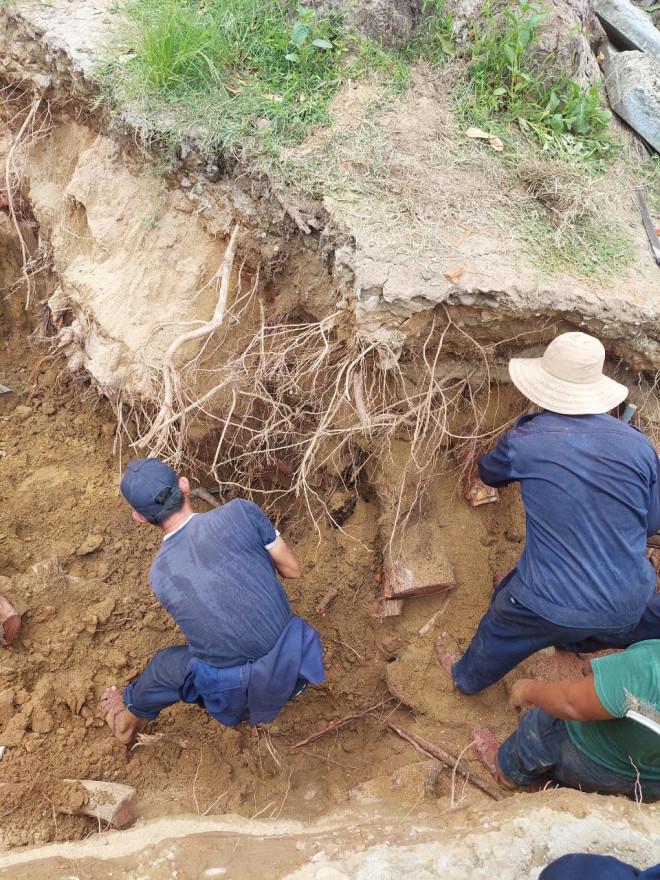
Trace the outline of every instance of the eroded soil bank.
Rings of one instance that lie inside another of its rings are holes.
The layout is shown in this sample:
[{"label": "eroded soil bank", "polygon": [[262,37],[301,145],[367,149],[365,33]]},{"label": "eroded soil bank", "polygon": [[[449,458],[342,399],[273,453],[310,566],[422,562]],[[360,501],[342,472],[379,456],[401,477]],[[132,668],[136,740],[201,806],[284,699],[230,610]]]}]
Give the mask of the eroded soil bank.
[{"label": "eroded soil bank", "polygon": [[[472,803],[492,804],[486,796],[443,773],[431,784],[434,766],[384,727],[389,717],[456,754],[467,748],[473,725],[487,723],[504,736],[515,726],[506,705],[506,681],[471,699],[455,693],[436,662],[433,644],[438,633],[445,628],[466,644],[488,604],[493,574],[514,564],[523,544],[523,515],[517,489],[506,490],[498,503],[472,509],[462,497],[456,463],[449,457],[431,482],[421,512],[434,543],[445,547],[455,569],[458,586],[452,594],[406,600],[403,616],[382,621],[375,615],[383,585],[374,491],[363,485],[353,512],[341,530],[321,521],[319,533],[294,505],[280,511],[278,524],[303,560],[303,578],[287,585],[294,610],[318,627],[326,648],[327,682],[288,706],[267,732],[222,728],[197,707],[177,705],[150,726],[148,742],[129,751],[114,741],[105,727],[97,698],[110,683],[122,684],[140,672],[157,649],[181,640],[176,628],[149,591],[146,573],[160,541],[155,531],[134,526],[118,490],[120,463],[112,448],[116,424],[110,407],[86,381],[67,372],[62,358],[43,363],[43,352],[29,347],[24,329],[2,339],[1,376],[14,391],[0,398],[2,405],[2,591],[24,615],[21,636],[11,648],[2,648],[3,693],[0,699],[1,742],[8,747],[0,765],[3,847],[83,838],[102,829],[91,819],[60,815],[63,778],[92,778],[126,782],[139,790],[138,817],[238,813],[247,818],[312,820],[350,798],[360,804],[390,799],[409,810],[423,805],[440,812]],[[567,659],[535,656],[507,678],[581,674]],[[493,395],[488,411],[493,424],[508,422],[524,404],[515,394]],[[305,747],[293,750],[294,744],[337,719],[375,707],[368,715]],[[314,609],[333,585],[339,590],[323,618]],[[418,631],[447,602],[443,615],[424,637]],[[478,768],[469,749],[463,757],[467,767]]]}]

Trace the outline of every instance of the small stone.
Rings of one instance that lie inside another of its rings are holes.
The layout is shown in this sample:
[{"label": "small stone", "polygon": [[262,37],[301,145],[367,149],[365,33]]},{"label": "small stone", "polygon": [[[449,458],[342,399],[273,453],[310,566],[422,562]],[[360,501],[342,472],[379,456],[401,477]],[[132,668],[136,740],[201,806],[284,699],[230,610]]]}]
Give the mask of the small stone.
[{"label": "small stone", "polygon": [[521,543],[525,537],[525,533],[523,529],[516,527],[511,527],[505,531],[505,535],[506,539],[512,543]]},{"label": "small stone", "polygon": [[54,402],[49,400],[45,400],[41,407],[41,412],[47,415],[53,415],[57,412],[57,408]]},{"label": "small stone", "polygon": [[23,421],[32,414],[33,410],[29,407],[24,405],[18,405],[13,411],[13,417],[18,421]]},{"label": "small stone", "polygon": [[81,556],[89,555],[97,550],[102,546],[104,539],[102,535],[94,534],[87,535],[87,537],[76,551],[76,555]]}]

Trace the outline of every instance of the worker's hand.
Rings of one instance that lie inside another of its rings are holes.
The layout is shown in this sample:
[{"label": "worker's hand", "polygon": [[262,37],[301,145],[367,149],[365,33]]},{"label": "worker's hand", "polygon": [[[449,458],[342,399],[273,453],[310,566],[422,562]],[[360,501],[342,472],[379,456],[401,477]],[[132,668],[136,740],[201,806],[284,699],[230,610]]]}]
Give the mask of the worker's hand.
[{"label": "worker's hand", "polygon": [[517,712],[521,712],[523,708],[526,708],[530,703],[526,696],[527,686],[534,680],[522,679],[515,682],[511,689],[509,696],[509,704],[510,708]]}]

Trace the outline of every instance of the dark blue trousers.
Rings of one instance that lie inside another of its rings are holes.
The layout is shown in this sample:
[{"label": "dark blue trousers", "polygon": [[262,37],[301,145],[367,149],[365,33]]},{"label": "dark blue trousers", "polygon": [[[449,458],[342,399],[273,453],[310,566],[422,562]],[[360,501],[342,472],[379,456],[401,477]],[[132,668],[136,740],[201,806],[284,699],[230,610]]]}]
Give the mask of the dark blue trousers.
[{"label": "dark blue trousers", "polygon": [[612,856],[585,854],[566,854],[549,865],[540,873],[539,880],[639,880],[660,880],[660,864],[643,871],[620,861]]},{"label": "dark blue trousers", "polygon": [[[126,707],[137,717],[154,720],[162,710],[178,702],[192,702],[187,696],[189,689],[190,666],[193,657],[187,644],[165,648],[157,652],[142,673],[124,689],[123,697]],[[224,725],[231,727],[249,718],[245,665],[222,670],[213,692],[206,695],[209,706],[205,705],[204,696],[200,694],[194,701],[197,705],[210,711],[214,718]],[[300,677],[289,700],[303,693],[307,686],[307,681]]]},{"label": "dark blue trousers", "polygon": [[[182,700],[182,690],[192,656],[187,645],[180,645],[162,649],[156,653],[142,674],[125,688],[123,695],[125,705],[135,716],[152,720],[164,709]],[[239,690],[238,697],[239,702],[245,703],[244,693]]]},{"label": "dark blue trousers", "polygon": [[[636,777],[616,772],[598,763],[582,752],[571,740],[564,721],[551,716],[542,709],[534,708],[524,714],[516,731],[503,742],[498,751],[497,760],[504,776],[522,786],[531,785],[543,779],[550,778],[564,785],[585,791],[625,795],[634,799],[638,793]],[[639,791],[644,801],[653,801],[660,798],[660,780],[642,778],[639,782]]]},{"label": "dark blue trousers", "polygon": [[546,647],[558,646],[567,650],[585,652],[626,646],[647,638],[660,638],[660,595],[656,594],[652,599],[641,621],[636,625],[596,630],[592,627],[567,627],[552,623],[524,606],[510,593],[509,585],[516,573],[515,568],[502,582],[494,593],[491,606],[482,619],[471,643],[462,658],[453,665],[452,674],[455,685],[466,694],[474,694],[495,683],[529,656]]}]

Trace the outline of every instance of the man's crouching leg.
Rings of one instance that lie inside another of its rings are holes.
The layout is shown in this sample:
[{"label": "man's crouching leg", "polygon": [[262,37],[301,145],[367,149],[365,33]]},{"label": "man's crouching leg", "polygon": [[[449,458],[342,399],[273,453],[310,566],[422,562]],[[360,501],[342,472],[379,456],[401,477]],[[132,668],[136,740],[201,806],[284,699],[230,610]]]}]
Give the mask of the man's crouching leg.
[{"label": "man's crouching leg", "polygon": [[181,692],[190,658],[189,647],[185,645],[162,649],[154,656],[143,673],[121,692],[114,686],[108,689],[101,698],[101,704],[106,714],[106,720],[114,736],[123,744],[129,745],[136,741],[138,731],[150,720],[154,720],[163,709],[181,700]]},{"label": "man's crouching leg", "polygon": [[562,762],[563,751],[567,738],[564,722],[557,719],[540,709],[536,708],[530,710],[523,716],[517,729],[500,746],[497,753],[497,764],[499,772],[510,782],[522,787],[536,786],[554,776],[553,772]]}]

